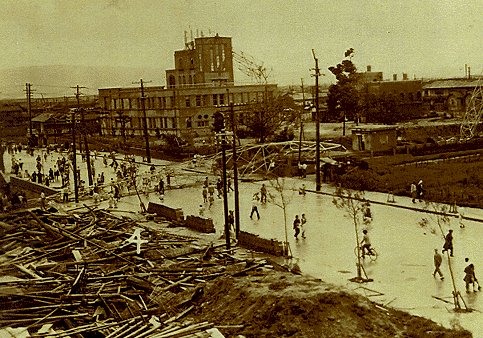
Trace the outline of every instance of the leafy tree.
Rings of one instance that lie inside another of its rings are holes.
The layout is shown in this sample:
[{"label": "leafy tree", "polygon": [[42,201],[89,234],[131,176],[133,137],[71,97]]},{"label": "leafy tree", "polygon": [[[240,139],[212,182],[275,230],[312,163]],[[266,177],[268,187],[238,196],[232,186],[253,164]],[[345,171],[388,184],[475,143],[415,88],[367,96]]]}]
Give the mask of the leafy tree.
[{"label": "leafy tree", "polygon": [[293,107],[293,99],[289,98],[286,96],[280,96],[273,98],[266,98],[260,102],[255,102],[247,106],[245,112],[247,116],[246,124],[247,128],[252,136],[258,138],[260,143],[264,142],[280,128],[285,123],[290,122],[295,120],[296,111]]},{"label": "leafy tree", "polygon": [[332,66],[328,68],[336,77],[337,83],[333,84],[329,87],[328,102],[328,115],[334,117],[338,118],[346,116],[350,119],[358,119],[361,111],[360,94],[357,88],[358,82],[359,84],[360,75],[352,61],[354,51],[352,47],[345,52],[345,59],[340,63],[335,66]]}]

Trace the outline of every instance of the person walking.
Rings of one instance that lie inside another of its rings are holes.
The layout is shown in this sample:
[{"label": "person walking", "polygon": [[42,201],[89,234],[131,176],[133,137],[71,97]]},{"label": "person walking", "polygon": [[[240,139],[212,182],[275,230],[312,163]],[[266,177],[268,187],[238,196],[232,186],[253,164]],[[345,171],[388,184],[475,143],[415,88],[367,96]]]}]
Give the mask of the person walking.
[{"label": "person walking", "polygon": [[464,270],[465,274],[464,280],[466,284],[466,292],[468,293],[470,292],[469,287],[471,283],[473,287],[473,291],[475,292],[478,290],[475,290],[475,282],[477,282],[477,280],[475,276],[474,267],[474,266],[472,263],[467,266],[466,266]]},{"label": "person walking", "polygon": [[267,201],[267,190],[264,183],[263,185],[262,183],[262,186],[260,190],[260,197],[261,195],[260,199],[261,203],[266,203]]},{"label": "person walking", "polygon": [[202,191],[203,201],[205,204],[208,200],[208,192],[207,187],[203,187]]},{"label": "person walking", "polygon": [[448,233],[445,237],[445,244],[444,242],[442,253],[449,250],[450,252],[450,256],[454,258],[453,253],[453,231],[451,228]]},{"label": "person walking", "polygon": [[423,185],[422,187],[423,182],[421,179],[418,183],[416,189],[417,187],[417,195],[419,202],[422,202],[423,190]]},{"label": "person walking", "polygon": [[410,191],[412,199],[412,203],[416,203],[416,200],[415,200],[417,196],[417,187],[415,183],[413,182],[410,187]]},{"label": "person walking", "polygon": [[211,210],[212,205],[213,207],[214,201],[214,197],[213,195],[209,195],[208,199],[209,205],[208,209]]},{"label": "person walking", "polygon": [[208,193],[210,197],[214,197],[214,193],[215,189],[213,184],[209,184],[208,189]]},{"label": "person walking", "polygon": [[435,253],[434,254],[434,261],[435,269],[433,273],[433,277],[435,277],[437,272],[440,276],[440,280],[444,280],[444,278],[443,274],[440,269],[440,267],[442,263],[442,255],[438,253],[438,249],[434,249]]},{"label": "person walking", "polygon": [[303,239],[305,239],[306,238],[305,233],[305,225],[307,221],[305,215],[306,214],[302,214],[301,219],[301,234]]},{"label": "person walking", "polygon": [[44,191],[42,191],[40,196],[41,208],[42,210],[46,210],[46,197]]},{"label": "person walking", "polygon": [[298,215],[296,215],[293,224],[293,228],[295,231],[295,232],[294,236],[296,240],[298,240],[298,236],[300,232],[300,226],[301,222]]},{"label": "person walking", "polygon": [[222,190],[223,188],[223,184],[221,180],[222,179],[218,179],[216,185],[217,192],[217,196],[220,200],[222,198],[223,194]]},{"label": "person walking", "polygon": [[69,192],[69,188],[66,186],[65,186],[62,191],[63,191],[63,199],[62,199],[64,203],[67,203],[69,200],[68,196]]},{"label": "person walking", "polygon": [[235,231],[234,220],[234,214],[233,210],[229,210],[228,221],[228,223],[230,231]]},{"label": "person walking", "polygon": [[259,198],[258,193],[256,193],[253,195],[252,202],[252,209],[250,215],[251,220],[254,213],[256,213],[259,221],[260,217],[258,209],[258,204]]}]

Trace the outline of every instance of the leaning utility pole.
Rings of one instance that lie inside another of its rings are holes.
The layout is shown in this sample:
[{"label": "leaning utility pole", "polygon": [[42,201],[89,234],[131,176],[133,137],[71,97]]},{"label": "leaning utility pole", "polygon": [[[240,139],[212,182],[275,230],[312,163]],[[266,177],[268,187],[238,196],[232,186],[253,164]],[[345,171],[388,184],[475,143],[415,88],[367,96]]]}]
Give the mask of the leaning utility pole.
[{"label": "leaning utility pole", "polygon": [[93,184],[92,170],[90,160],[90,155],[88,146],[87,133],[85,122],[84,109],[80,109],[80,95],[81,95],[79,90],[82,88],[87,88],[85,87],[81,87],[78,85],[75,87],[70,87],[76,89],[77,109],[80,111],[81,115],[82,131],[83,133],[84,147],[86,159],[89,186],[92,186]]},{"label": "leaning utility pole", "polygon": [[320,145],[319,147],[320,139],[320,132],[319,127],[320,129],[319,108],[319,95],[318,90],[319,82],[320,70],[318,66],[318,60],[315,55],[314,49],[312,49],[313,56],[315,61],[315,69],[314,67],[315,74],[311,76],[315,76],[315,98],[316,120],[316,191],[320,191],[321,186],[320,177]]},{"label": "leaning utility pole", "polygon": [[145,138],[147,163],[151,163],[151,159],[149,143],[149,138],[147,126],[147,118],[145,106],[144,85],[145,81],[144,83],[142,79],[140,79],[140,82],[133,82],[133,84],[140,84],[141,88],[141,103],[143,114],[143,126],[144,136]]}]

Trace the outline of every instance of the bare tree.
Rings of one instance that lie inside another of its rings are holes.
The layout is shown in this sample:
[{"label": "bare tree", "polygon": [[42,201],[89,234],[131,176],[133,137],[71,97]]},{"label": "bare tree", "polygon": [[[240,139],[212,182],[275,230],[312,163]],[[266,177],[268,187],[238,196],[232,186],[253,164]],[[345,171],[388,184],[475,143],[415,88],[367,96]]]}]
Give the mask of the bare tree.
[{"label": "bare tree", "polygon": [[[420,220],[419,225],[424,228],[428,228],[430,233],[437,235],[439,229],[439,232],[443,240],[445,239],[445,230],[448,231],[450,227],[450,220],[447,214],[448,208],[446,205],[439,205],[435,203],[431,202],[426,202],[425,209],[429,211],[426,218],[425,216]],[[472,311],[468,307],[461,294],[457,289],[455,282],[454,275],[451,263],[451,257],[448,249],[447,252],[447,259],[453,286],[453,290],[452,293],[455,307],[455,311]],[[465,306],[466,310],[461,309],[461,306],[458,299],[461,299]],[[435,224],[437,228],[434,227]]]},{"label": "bare tree", "polygon": [[[273,204],[277,206],[283,210],[284,219],[285,239],[284,247],[286,253],[289,254],[289,257],[292,257],[292,253],[289,244],[288,239],[287,216],[287,208],[288,204],[292,201],[294,194],[294,189],[293,185],[289,190],[287,186],[287,181],[285,178],[275,177],[270,180],[271,186],[277,191],[278,195],[277,197],[270,194],[268,201]],[[291,190],[291,193],[286,193]]]},{"label": "bare tree", "polygon": [[372,216],[368,217],[370,214],[370,202],[364,198],[364,192],[360,191],[354,192],[340,188],[337,188],[336,195],[333,200],[334,205],[345,213],[344,216],[352,220],[354,225],[357,253],[357,276],[350,280],[358,282],[365,282],[372,281],[366,274],[364,279],[362,275],[361,254],[359,235],[359,230],[361,226],[368,227],[372,221]]}]

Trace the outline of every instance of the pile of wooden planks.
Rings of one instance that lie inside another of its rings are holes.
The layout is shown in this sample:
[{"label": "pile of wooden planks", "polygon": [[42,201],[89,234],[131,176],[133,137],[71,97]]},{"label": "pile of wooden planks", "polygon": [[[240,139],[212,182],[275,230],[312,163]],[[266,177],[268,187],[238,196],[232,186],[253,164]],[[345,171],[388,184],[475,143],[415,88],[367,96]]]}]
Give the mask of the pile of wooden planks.
[{"label": "pile of wooden planks", "polygon": [[65,214],[35,210],[0,215],[0,300],[2,304],[0,312],[0,336],[7,331],[14,337],[152,337],[222,337],[211,322],[181,324],[180,319],[195,308],[197,298],[203,291],[202,285],[205,281],[224,275],[236,276],[264,265],[264,261],[257,263],[236,259],[221,245],[208,244],[202,245],[192,238],[171,234],[142,225],[127,217],[120,217],[103,210],[95,210],[86,206],[87,211]]}]

